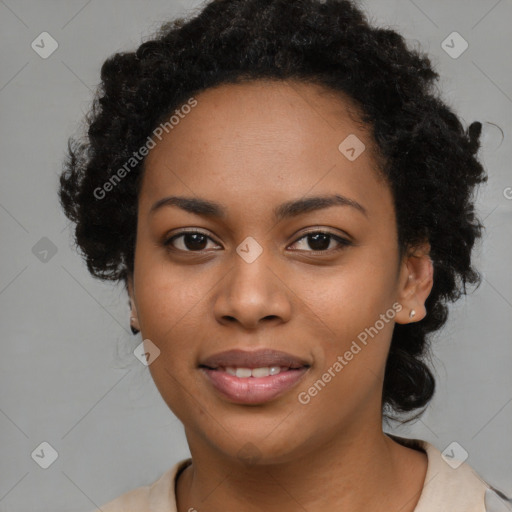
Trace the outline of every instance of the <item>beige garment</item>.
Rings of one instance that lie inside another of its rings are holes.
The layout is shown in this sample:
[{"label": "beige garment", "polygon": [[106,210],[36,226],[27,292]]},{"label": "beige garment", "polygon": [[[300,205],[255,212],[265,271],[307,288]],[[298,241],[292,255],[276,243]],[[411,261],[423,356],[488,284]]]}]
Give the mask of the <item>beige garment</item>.
[{"label": "beige garment", "polygon": [[[437,448],[426,441],[402,438],[391,434],[386,434],[402,444],[426,452],[428,459],[427,471],[422,492],[414,512],[507,512],[512,511],[512,504],[501,499],[492,489],[468,464],[463,463],[455,469],[451,466],[457,465],[454,460],[450,460],[451,465],[446,462]],[[177,512],[175,493],[175,482],[179,473],[191,463],[191,459],[185,459],[176,464],[151,485],[140,487],[130,491],[109,502],[93,512]]]}]

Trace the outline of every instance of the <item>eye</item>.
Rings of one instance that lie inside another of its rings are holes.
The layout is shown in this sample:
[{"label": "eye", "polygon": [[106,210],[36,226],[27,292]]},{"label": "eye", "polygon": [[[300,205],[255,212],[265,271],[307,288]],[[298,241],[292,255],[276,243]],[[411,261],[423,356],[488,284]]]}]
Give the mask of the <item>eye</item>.
[{"label": "eye", "polygon": [[[173,249],[180,250],[186,252],[198,252],[206,249],[205,245],[208,240],[214,241],[210,237],[203,233],[198,231],[184,231],[171,237],[164,241],[164,245]],[[174,243],[179,240],[179,243]]]},{"label": "eye", "polygon": [[[329,232],[318,231],[308,233],[294,242],[294,245],[304,241],[303,245],[309,245],[313,250],[308,252],[325,252],[342,250],[345,246],[346,247],[354,244],[349,240]],[[332,250],[331,244],[334,241],[338,246]]]},{"label": "eye", "polygon": [[[316,253],[321,252],[334,252],[354,244],[349,240],[329,232],[319,231],[314,231],[306,234],[293,243],[294,245],[302,243],[309,246],[313,250],[309,251],[306,249],[298,249],[302,251]],[[207,235],[199,231],[183,231],[165,240],[163,244],[171,249],[186,252],[199,252],[207,249],[207,245],[208,241],[214,241]],[[333,249],[331,245],[333,241],[338,246]]]}]

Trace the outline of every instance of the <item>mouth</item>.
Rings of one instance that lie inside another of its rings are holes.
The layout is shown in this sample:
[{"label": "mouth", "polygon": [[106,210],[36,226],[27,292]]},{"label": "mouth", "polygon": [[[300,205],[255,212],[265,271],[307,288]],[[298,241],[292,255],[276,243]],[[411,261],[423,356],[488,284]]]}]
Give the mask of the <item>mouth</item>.
[{"label": "mouth", "polygon": [[291,390],[303,377],[311,365],[306,361],[290,354],[278,351],[264,349],[255,351],[232,350],[214,355],[202,361],[199,365],[199,369],[206,377],[209,384],[223,397],[234,403],[245,404],[261,404],[272,400]]},{"label": "mouth", "polygon": [[239,378],[259,378],[277,375],[283,372],[293,370],[297,370],[301,368],[295,368],[276,366],[251,368],[245,367],[230,367],[232,366],[225,367],[209,368],[204,366],[202,367],[208,369],[218,371],[225,372],[230,375],[235,376]]}]

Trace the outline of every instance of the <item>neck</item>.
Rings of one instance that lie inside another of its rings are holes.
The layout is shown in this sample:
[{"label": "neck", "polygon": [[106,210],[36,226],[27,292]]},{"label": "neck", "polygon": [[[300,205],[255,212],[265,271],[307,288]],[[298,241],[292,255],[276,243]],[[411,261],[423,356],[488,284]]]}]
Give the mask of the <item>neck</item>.
[{"label": "neck", "polygon": [[360,512],[369,510],[380,511],[398,509],[402,512],[413,511],[422,489],[426,471],[426,455],[400,445],[384,434],[379,425],[378,429],[358,429],[357,433],[333,438],[320,447],[316,446],[284,461],[263,463],[262,459],[251,465],[213,450],[187,433],[194,463],[186,469],[179,478],[177,488],[178,511],[183,512],[191,510],[215,512],[230,510],[281,512],[304,510],[311,512],[339,509]]}]

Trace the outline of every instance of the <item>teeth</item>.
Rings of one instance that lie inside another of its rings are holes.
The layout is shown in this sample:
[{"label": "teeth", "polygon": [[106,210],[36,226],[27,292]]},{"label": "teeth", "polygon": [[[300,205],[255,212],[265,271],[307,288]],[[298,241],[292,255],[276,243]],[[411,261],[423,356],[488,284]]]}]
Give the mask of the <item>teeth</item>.
[{"label": "teeth", "polygon": [[252,377],[251,376],[252,372],[251,369],[247,368],[237,368],[236,371],[236,376],[242,378]]},{"label": "teeth", "polygon": [[271,367],[262,367],[253,369],[241,367],[237,368],[233,367],[226,367],[225,369],[226,373],[240,378],[244,378],[255,377],[255,378],[264,377],[271,375],[276,375],[283,371],[288,370],[288,368],[282,368],[278,366],[273,366]]},{"label": "teeth", "polygon": [[255,377],[265,377],[270,375],[270,371],[269,367],[262,367],[260,368],[254,368],[252,371],[252,376]]}]

